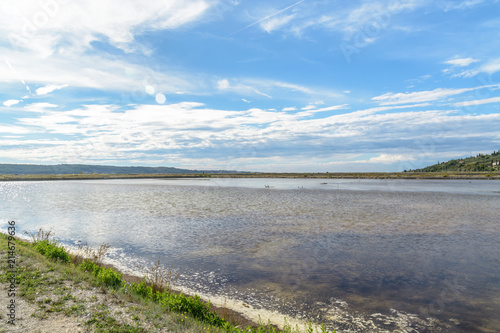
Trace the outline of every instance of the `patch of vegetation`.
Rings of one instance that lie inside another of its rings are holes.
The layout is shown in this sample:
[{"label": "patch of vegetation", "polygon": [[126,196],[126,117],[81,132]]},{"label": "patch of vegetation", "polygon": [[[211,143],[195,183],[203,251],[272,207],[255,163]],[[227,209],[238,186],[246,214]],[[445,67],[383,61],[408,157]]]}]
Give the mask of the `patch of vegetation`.
[{"label": "patch of vegetation", "polygon": [[[418,172],[446,172],[450,171],[459,172],[484,172],[499,171],[500,167],[500,149],[499,151],[495,151],[491,154],[478,154],[478,155],[465,158],[454,159],[449,161],[443,162],[439,162],[436,164],[420,169],[413,170],[411,171]],[[484,175],[487,177],[491,177],[491,175]]]},{"label": "patch of vegetation", "polygon": [[0,174],[25,175],[68,175],[70,174],[77,175],[119,174],[124,175],[152,174],[173,174],[177,175],[184,174],[189,174],[193,176],[208,173],[226,173],[230,171],[218,170],[195,170],[181,169],[173,167],[158,167],[136,166],[127,167],[121,166],[94,165],[76,164],[41,165],[28,164],[0,164]]},{"label": "patch of vegetation", "polygon": [[94,326],[95,332],[104,333],[112,332],[121,333],[138,333],[147,332],[143,327],[142,329],[139,325],[133,326],[127,323],[120,322],[113,317],[109,315],[109,311],[103,310],[102,311],[94,312],[88,319],[85,323],[86,326]]},{"label": "patch of vegetation", "polygon": [[113,288],[120,288],[123,282],[122,278],[123,274],[116,271],[111,268],[106,268],[102,267],[88,259],[81,263],[78,267],[86,272],[93,273],[97,279],[100,285],[101,285]]},{"label": "patch of vegetation", "polygon": [[[138,283],[123,281],[123,274],[89,259],[77,259],[75,255],[71,255],[54,239],[51,231],[46,232],[41,229],[35,234],[31,234],[34,244],[16,240],[17,250],[20,256],[32,262],[19,265],[16,278],[20,297],[37,304],[37,308],[31,316],[41,319],[46,319],[53,313],[62,313],[67,316],[75,316],[84,319],[84,325],[96,332],[148,332],[143,324],[153,325],[157,329],[167,327],[169,331],[179,332],[189,331],[202,333],[215,332],[248,333],[278,333],[278,329],[269,323],[265,324],[261,322],[254,327],[242,327],[222,317],[211,309],[210,303],[202,301],[198,295],[190,296],[173,292],[170,287],[170,283],[175,275],[171,269],[162,268],[159,261],[149,270],[147,276]],[[106,304],[94,304],[100,299],[96,295],[83,299],[74,296],[68,286],[68,279],[72,280],[74,286],[83,286],[85,281],[101,288],[101,293],[117,299],[114,301],[119,304],[125,302],[120,296],[139,305],[125,307],[129,315],[129,321],[115,319],[123,312],[112,312]],[[309,333],[327,333],[323,325],[319,330],[310,323],[303,328]],[[3,259],[1,265],[0,281],[5,283],[8,279],[6,263]],[[285,322],[282,332],[293,333],[302,332],[298,327],[293,328]],[[7,236],[0,233],[0,255],[7,242]],[[94,252],[102,259],[104,247]]]},{"label": "patch of vegetation", "polygon": [[63,246],[59,246],[56,241],[44,240],[35,243],[34,248],[40,253],[50,259],[59,260],[63,262],[70,262],[70,256],[66,251]]},{"label": "patch of vegetation", "polygon": [[50,259],[57,260],[67,263],[71,260],[70,256],[62,245],[59,245],[57,241],[50,238],[53,234],[52,230],[46,231],[40,228],[37,233],[25,232],[25,234],[29,235],[31,239],[33,248],[41,254]]}]

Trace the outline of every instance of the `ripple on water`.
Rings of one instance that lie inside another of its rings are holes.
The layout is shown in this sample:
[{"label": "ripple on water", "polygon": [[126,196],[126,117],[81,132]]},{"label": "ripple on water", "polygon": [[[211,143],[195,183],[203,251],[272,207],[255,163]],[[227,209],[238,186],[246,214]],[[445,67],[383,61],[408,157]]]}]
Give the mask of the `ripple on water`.
[{"label": "ripple on water", "polygon": [[[463,332],[470,331],[494,332],[499,327],[500,299],[500,252],[499,195],[491,194],[497,183],[481,183],[468,194],[466,183],[412,182],[339,182],[335,184],[317,185],[318,189],[298,189],[288,180],[271,183],[272,189],[254,188],[243,181],[243,187],[229,187],[233,181],[225,181],[225,187],[197,186],[157,181],[81,182],[1,183],[0,203],[8,219],[18,219],[20,230],[52,229],[64,241],[83,240],[94,246],[107,241],[116,250],[108,256],[115,264],[136,272],[159,258],[167,265],[173,264],[182,274],[180,285],[213,298],[229,300],[242,309],[268,311],[281,321],[283,313],[299,319],[314,318],[340,330],[371,331],[435,331],[439,330]],[[315,187],[310,180],[300,185]]]}]

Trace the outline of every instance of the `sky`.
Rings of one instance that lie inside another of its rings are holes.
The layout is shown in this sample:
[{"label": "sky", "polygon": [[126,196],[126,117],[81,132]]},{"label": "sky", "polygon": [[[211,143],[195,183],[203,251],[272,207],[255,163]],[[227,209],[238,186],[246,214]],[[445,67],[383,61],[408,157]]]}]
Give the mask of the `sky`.
[{"label": "sky", "polygon": [[53,0],[0,1],[0,163],[58,164],[71,163],[129,166],[167,166],[192,169],[214,169],[271,172],[377,172],[410,170],[450,159],[500,150],[500,1],[470,0],[375,0],[357,1],[313,0],[174,0],[152,1],[117,0],[83,1]]}]

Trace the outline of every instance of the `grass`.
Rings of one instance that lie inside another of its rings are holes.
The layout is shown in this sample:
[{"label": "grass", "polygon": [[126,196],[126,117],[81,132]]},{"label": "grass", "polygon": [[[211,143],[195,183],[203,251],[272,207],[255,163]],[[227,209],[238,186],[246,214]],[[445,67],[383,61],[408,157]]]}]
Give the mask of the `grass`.
[{"label": "grass", "polygon": [[[159,261],[149,269],[144,279],[137,283],[124,280],[123,274],[113,269],[102,266],[102,259],[109,245],[105,244],[95,251],[89,249],[86,245],[81,247],[79,253],[70,254],[53,237],[53,232],[40,230],[35,234],[30,234],[32,244],[16,238],[16,253],[19,257],[16,278],[18,296],[37,306],[31,317],[41,319],[47,319],[56,314],[77,318],[82,321],[85,329],[96,332],[156,332],[166,329],[172,332],[185,332],[272,333],[281,332],[277,328],[269,323],[260,322],[256,325],[244,327],[231,316],[225,318],[213,310],[209,302],[204,302],[197,295],[191,296],[173,292],[170,285],[175,278],[174,269],[162,267]],[[8,283],[6,252],[8,236],[0,233],[0,242],[1,264],[0,283]],[[324,325],[319,328],[313,326],[310,321],[303,329],[291,326],[285,322],[282,332],[291,333],[307,332],[312,333],[327,333]],[[92,291],[92,296],[82,297],[80,293]],[[88,258],[83,258],[81,254],[86,254]]]}]

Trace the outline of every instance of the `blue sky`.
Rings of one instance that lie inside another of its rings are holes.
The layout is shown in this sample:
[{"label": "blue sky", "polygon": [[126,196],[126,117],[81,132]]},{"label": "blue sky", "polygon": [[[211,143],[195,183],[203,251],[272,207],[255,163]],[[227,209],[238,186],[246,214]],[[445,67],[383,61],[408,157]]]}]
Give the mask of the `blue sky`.
[{"label": "blue sky", "polygon": [[0,163],[33,163],[40,164],[79,163],[117,165],[175,166],[183,168],[302,172],[369,171],[398,171],[417,168],[452,158],[500,150],[500,1],[402,0],[387,1],[173,0],[141,2],[130,0],[72,1],[63,0],[1,1],[0,11]]}]

